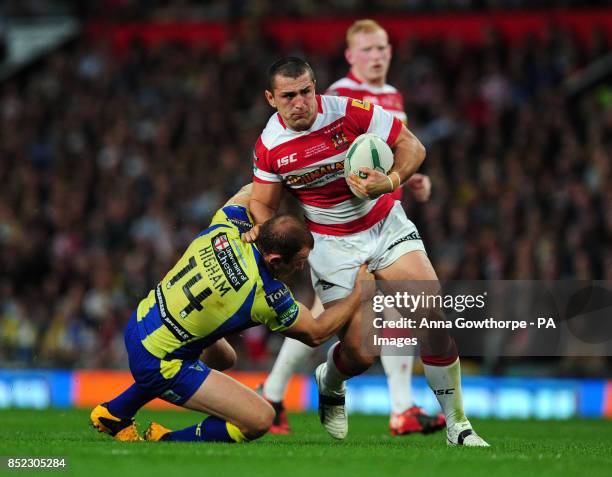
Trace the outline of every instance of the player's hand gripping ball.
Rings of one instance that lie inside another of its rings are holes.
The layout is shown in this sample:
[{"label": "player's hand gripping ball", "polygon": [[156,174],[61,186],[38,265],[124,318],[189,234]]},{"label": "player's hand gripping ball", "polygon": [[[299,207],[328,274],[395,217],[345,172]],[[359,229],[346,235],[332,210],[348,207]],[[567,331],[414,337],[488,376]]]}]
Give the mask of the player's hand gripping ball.
[{"label": "player's hand gripping ball", "polygon": [[[387,175],[394,162],[393,153],[390,147],[383,139],[376,135],[371,133],[366,133],[357,137],[350,146],[346,156],[344,165],[345,175],[347,179],[351,175],[358,177],[361,179],[366,179],[367,175],[358,169],[362,167],[366,167]],[[347,182],[353,194],[362,199],[369,199],[371,198],[354,189],[348,181]]]}]

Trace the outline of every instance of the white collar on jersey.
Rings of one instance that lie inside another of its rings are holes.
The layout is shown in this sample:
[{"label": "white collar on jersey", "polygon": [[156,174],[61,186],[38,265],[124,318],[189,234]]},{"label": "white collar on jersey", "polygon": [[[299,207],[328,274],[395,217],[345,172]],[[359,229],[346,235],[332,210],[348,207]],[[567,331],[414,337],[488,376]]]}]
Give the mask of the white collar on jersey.
[{"label": "white collar on jersey", "polygon": [[318,94],[316,95],[317,109],[317,116],[311,127],[307,130],[301,131],[295,131],[287,127],[284,121],[281,116],[277,111],[276,115],[277,119],[280,125],[287,131],[297,134],[308,133],[313,131],[319,129],[322,118],[323,108],[321,96]]}]

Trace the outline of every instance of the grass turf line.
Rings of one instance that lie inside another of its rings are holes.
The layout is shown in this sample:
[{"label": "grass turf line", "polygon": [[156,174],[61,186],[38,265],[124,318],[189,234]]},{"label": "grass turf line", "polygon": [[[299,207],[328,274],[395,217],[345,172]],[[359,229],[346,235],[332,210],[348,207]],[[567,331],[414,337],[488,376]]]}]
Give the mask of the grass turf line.
[{"label": "grass turf line", "polygon": [[[120,477],[124,475],[132,477],[165,475],[178,477],[196,475],[229,477],[238,476],[287,476],[294,477],[318,475],[384,476],[423,475],[486,477],[529,475],[548,476],[608,476],[612,467],[612,422],[592,420],[548,421],[525,421],[473,420],[476,430],[494,447],[486,449],[450,448],[446,446],[444,433],[427,436],[390,437],[387,430],[387,419],[383,416],[350,415],[350,436],[343,442],[332,440],[322,429],[315,414],[292,414],[290,420],[295,433],[290,436],[268,436],[247,445],[191,443],[119,443],[89,427],[87,410],[2,410],[0,414],[0,456],[66,456],[69,464],[65,471],[54,471],[56,475]],[[148,421],[153,419],[172,429],[185,427],[201,420],[201,415],[191,412],[158,412],[144,411],[138,414],[139,430],[144,430]],[[39,475],[45,471],[4,470],[0,469],[1,475]]]}]

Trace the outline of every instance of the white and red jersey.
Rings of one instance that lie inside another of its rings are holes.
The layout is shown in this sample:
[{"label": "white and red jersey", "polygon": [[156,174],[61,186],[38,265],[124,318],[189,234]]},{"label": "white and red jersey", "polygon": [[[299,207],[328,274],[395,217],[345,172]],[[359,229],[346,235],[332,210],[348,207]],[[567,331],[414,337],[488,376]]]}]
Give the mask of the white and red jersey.
[{"label": "white and red jersey", "polygon": [[350,190],[344,176],[344,160],[349,147],[356,137],[367,132],[376,134],[386,140],[390,146],[394,143],[402,128],[402,122],[380,107],[365,101],[343,97],[317,95],[318,112],[315,121],[310,129],[297,132],[287,128],[279,114],[273,114],[254,147],[254,181],[264,183],[282,182],[301,203],[307,223],[313,232],[332,235],[348,235],[368,229],[387,216],[394,203],[394,198],[388,193],[374,200],[361,200],[354,196]]},{"label": "white and red jersey", "polygon": [[[340,79],[332,84],[327,90],[325,94],[337,96],[343,96],[363,100],[380,106],[391,113],[405,124],[407,123],[407,116],[404,110],[404,99],[402,93],[394,87],[388,84],[381,87],[373,86],[360,81],[350,70],[346,77]],[[397,200],[401,200],[403,195],[403,187],[398,187],[392,196]]]},{"label": "white and red jersey", "polygon": [[381,87],[373,86],[360,81],[350,70],[346,77],[342,78],[331,85],[325,93],[328,95],[343,96],[363,100],[380,106],[391,113],[403,122],[407,123],[407,117],[404,108],[404,99],[402,94],[394,87],[388,84]]}]

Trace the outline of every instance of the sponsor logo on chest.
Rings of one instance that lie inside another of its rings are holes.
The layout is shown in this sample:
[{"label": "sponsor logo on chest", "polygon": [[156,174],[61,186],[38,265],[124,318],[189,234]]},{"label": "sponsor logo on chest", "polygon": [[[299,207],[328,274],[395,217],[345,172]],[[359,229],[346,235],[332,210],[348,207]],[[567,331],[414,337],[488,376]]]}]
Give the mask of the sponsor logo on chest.
[{"label": "sponsor logo on chest", "polygon": [[227,235],[224,233],[220,233],[212,239],[214,253],[216,260],[220,266],[223,273],[234,290],[237,291],[248,281],[248,277],[241,266],[229,242]]},{"label": "sponsor logo on chest", "polygon": [[337,179],[339,177],[344,174],[344,160],[330,164],[322,165],[311,170],[300,174],[291,174],[285,177],[285,182],[287,186],[312,186],[330,182]]}]

